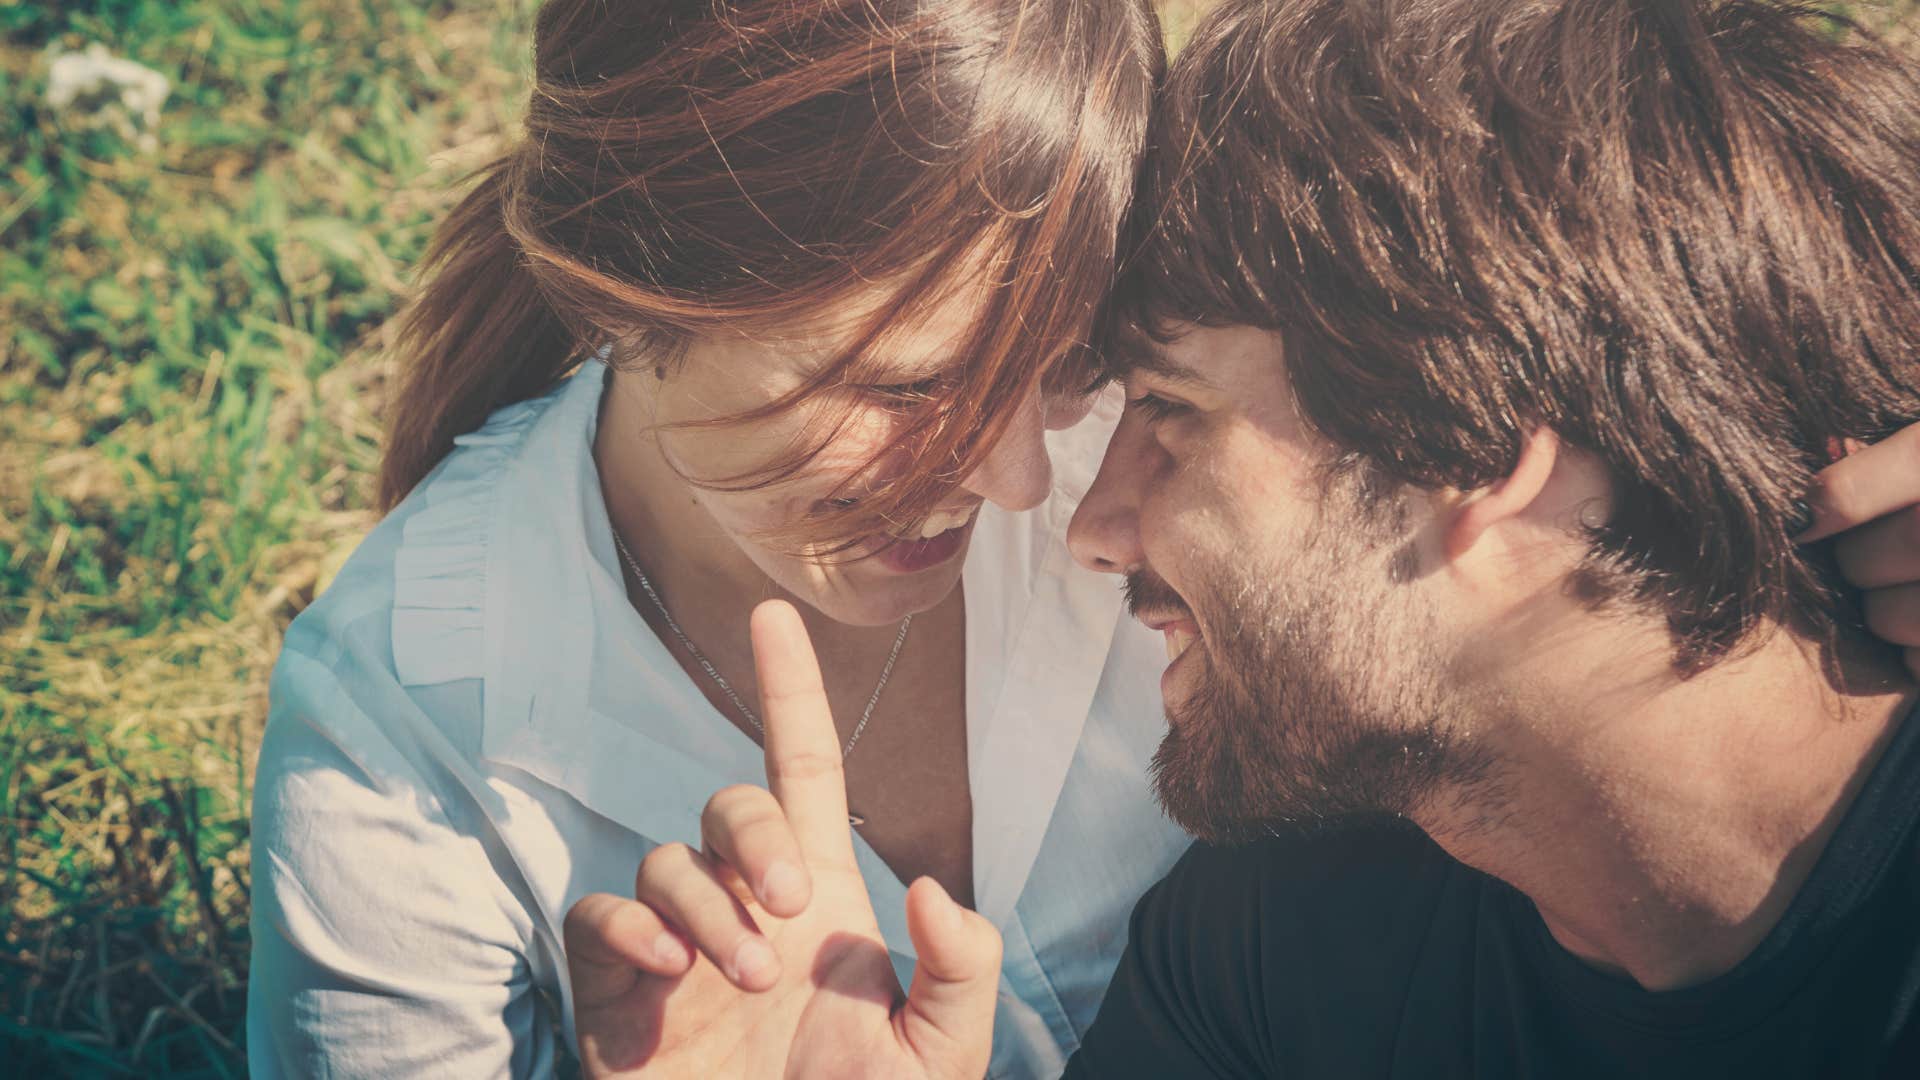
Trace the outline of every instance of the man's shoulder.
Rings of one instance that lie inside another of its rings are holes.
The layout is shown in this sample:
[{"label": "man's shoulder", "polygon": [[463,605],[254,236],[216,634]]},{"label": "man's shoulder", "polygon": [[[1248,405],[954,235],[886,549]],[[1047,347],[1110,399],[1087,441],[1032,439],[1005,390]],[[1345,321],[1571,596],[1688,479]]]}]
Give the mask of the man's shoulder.
[{"label": "man's shoulder", "polygon": [[1280,912],[1319,916],[1319,908],[1331,919],[1363,919],[1384,911],[1401,911],[1413,898],[1408,889],[1435,888],[1458,864],[1414,824],[1397,819],[1371,819],[1276,831],[1255,843],[1221,847],[1196,841],[1155,891],[1165,893],[1164,902],[1225,909],[1253,917]]},{"label": "man's shoulder", "polygon": [[1254,942],[1297,966],[1323,953],[1342,967],[1396,944],[1390,931],[1405,931],[1435,909],[1445,891],[1472,883],[1473,873],[1453,860],[1419,829],[1403,821],[1382,819],[1277,834],[1251,844],[1226,848],[1197,842],[1144,902],[1140,918],[1179,919],[1186,931],[1238,939],[1222,945]]},{"label": "man's shoulder", "polygon": [[1486,879],[1451,859],[1425,835],[1405,823],[1381,821],[1279,835],[1240,848],[1195,844],[1168,876],[1143,898],[1136,910],[1126,959],[1077,1066],[1079,1075],[1149,1075],[1130,1068],[1150,1062],[1162,1074],[1176,1068],[1200,1075],[1384,1075],[1420,970],[1438,943],[1464,938]]},{"label": "man's shoulder", "polygon": [[1352,878],[1366,879],[1381,875],[1399,876],[1452,861],[1427,834],[1406,819],[1381,817],[1296,827],[1277,826],[1266,836],[1249,843],[1225,845],[1196,841],[1172,875],[1213,882],[1228,878],[1260,882],[1271,888],[1302,888],[1305,884],[1299,869],[1309,865],[1315,873],[1342,881]]}]

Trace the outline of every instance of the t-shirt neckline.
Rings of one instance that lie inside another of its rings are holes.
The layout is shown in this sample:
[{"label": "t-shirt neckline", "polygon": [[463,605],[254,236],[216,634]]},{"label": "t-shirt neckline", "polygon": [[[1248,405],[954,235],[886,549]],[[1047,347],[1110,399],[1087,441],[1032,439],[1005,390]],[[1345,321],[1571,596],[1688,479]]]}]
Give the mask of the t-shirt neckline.
[{"label": "t-shirt neckline", "polygon": [[1508,886],[1511,914],[1522,928],[1529,961],[1580,1005],[1604,1011],[1636,1027],[1686,1036],[1691,1041],[1706,1041],[1755,1026],[1782,1007],[1804,983],[1807,972],[1829,956],[1847,920],[1884,880],[1920,818],[1920,703],[1907,712],[1782,917],[1755,949],[1730,970],[1704,983],[1672,991],[1650,991],[1591,967],[1558,944],[1529,898]]}]

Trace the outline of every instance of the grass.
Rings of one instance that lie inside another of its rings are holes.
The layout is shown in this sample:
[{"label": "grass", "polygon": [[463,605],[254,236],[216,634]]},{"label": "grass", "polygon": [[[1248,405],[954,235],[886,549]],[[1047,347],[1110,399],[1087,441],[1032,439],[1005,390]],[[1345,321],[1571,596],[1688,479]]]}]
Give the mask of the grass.
[{"label": "grass", "polygon": [[[232,1076],[242,1074],[248,904],[246,800],[269,672],[282,632],[369,527],[389,327],[410,271],[463,172],[489,158],[523,98],[529,0],[0,0],[0,445],[0,821],[0,1060],[10,1075]],[[44,98],[51,53],[94,42],[167,75],[174,86],[149,149],[138,135],[54,115]],[[1176,37],[1191,23],[1180,11],[1167,20]]]},{"label": "grass", "polygon": [[[243,1073],[248,781],[278,636],[369,526],[387,322],[457,176],[486,157],[520,99],[529,4],[406,0],[88,0],[41,4],[0,1],[0,394],[0,864],[0,1056],[9,1075],[235,1075]],[[53,113],[44,97],[50,54],[95,42],[165,74],[174,85],[152,145]]]}]

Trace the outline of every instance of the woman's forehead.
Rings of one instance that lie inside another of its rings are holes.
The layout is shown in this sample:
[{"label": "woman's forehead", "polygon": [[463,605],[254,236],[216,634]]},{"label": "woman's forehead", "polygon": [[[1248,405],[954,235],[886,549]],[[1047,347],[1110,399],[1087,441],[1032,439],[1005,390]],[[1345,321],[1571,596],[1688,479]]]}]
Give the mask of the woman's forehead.
[{"label": "woman's forehead", "polygon": [[[974,331],[988,298],[984,287],[963,287],[944,289],[940,295],[908,303],[903,316],[883,325],[863,353],[862,366],[913,379],[946,373],[964,359],[958,354]],[[889,305],[901,297],[875,287],[826,308],[806,320],[780,326],[743,328],[736,331],[755,345],[793,362],[805,372],[819,371],[842,359],[868,333],[874,331],[873,321],[884,316]]]},{"label": "woman's forehead", "polygon": [[863,358],[876,366],[904,374],[936,375],[962,361],[958,352],[975,332],[993,293],[995,243],[984,238],[969,253],[941,268],[937,279],[929,283],[921,268],[856,286],[825,302],[804,317],[742,331],[817,370],[843,357],[868,334],[875,335]]}]

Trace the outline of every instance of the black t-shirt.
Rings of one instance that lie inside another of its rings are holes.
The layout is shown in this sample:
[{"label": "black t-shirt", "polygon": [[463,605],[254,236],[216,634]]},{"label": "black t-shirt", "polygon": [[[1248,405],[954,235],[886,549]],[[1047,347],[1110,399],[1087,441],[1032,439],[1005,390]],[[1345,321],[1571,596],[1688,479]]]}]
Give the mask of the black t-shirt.
[{"label": "black t-shirt", "polygon": [[1196,846],[1136,907],[1129,945],[1095,1022],[1068,1069],[1069,1078],[1204,1077],[1368,1078],[1787,1077],[1920,1077],[1920,832],[1920,722],[1910,718],[1899,730],[1778,925],[1738,967],[1703,985],[1657,994],[1588,967],[1558,946],[1524,894],[1455,860],[1411,826],[1390,823],[1271,840],[1238,850]]}]

